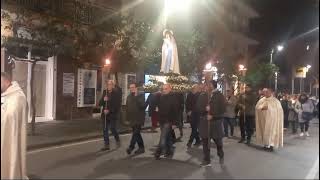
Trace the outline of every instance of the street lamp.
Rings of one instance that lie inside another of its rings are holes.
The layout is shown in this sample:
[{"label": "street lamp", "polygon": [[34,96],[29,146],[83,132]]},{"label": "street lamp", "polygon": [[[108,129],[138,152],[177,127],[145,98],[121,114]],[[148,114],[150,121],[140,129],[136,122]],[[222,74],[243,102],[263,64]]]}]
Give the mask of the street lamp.
[{"label": "street lamp", "polygon": [[244,65],[240,64],[239,67],[239,71],[243,71],[247,70]]},{"label": "street lamp", "polygon": [[279,52],[283,50],[284,47],[281,45],[279,45],[278,44],[277,49]]},{"label": "street lamp", "polygon": [[[242,64],[240,64],[239,67],[240,75],[243,76],[245,75],[245,71],[248,69]],[[242,83],[242,85],[245,89],[245,83]],[[241,89],[239,85],[240,91]]]},{"label": "street lamp", "polygon": [[205,67],[206,70],[211,70],[212,66],[212,64],[211,63],[207,63]]},{"label": "street lamp", "polygon": [[[274,49],[272,48],[270,56],[270,64],[274,63],[273,62],[273,57]],[[284,46],[282,45],[278,45],[277,47],[277,51],[280,52],[284,49]]]},{"label": "street lamp", "polygon": [[306,67],[307,69],[307,73],[308,71],[311,67],[311,65],[307,65]]},{"label": "street lamp", "polygon": [[278,86],[278,72],[275,72],[275,92],[277,92]]},{"label": "street lamp", "polygon": [[[275,92],[277,92],[277,87],[278,79],[277,81],[278,76],[278,72],[275,72]],[[272,48],[270,56],[270,64],[274,63],[273,62],[273,57],[274,49]],[[282,45],[278,45],[277,47],[277,51],[280,52],[284,49],[284,46]],[[270,87],[271,85],[271,80],[270,82]]]},{"label": "street lamp", "polygon": [[105,61],[104,67],[106,68],[107,76],[109,80],[110,78],[110,71],[111,61],[108,57]]}]

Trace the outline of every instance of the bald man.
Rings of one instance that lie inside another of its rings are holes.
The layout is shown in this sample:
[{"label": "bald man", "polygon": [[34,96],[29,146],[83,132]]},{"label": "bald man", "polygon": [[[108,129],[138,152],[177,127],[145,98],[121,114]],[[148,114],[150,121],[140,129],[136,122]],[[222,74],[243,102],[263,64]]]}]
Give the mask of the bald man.
[{"label": "bald man", "polygon": [[256,141],[258,145],[263,145],[265,150],[271,152],[273,151],[273,147],[277,148],[283,146],[283,127],[284,115],[283,110],[281,104],[279,100],[273,96],[273,93],[271,89],[266,88],[263,89],[264,97],[257,102],[256,109]]},{"label": "bald man", "polygon": [[171,133],[172,131],[172,125],[174,121],[177,117],[178,110],[177,101],[175,97],[172,92],[172,88],[170,84],[165,84],[162,89],[162,93],[159,99],[158,110],[159,108],[159,121],[161,132],[159,146],[155,154],[155,157],[157,160],[160,159],[161,154],[165,154],[165,157],[172,157],[174,152],[173,149],[173,142]]}]

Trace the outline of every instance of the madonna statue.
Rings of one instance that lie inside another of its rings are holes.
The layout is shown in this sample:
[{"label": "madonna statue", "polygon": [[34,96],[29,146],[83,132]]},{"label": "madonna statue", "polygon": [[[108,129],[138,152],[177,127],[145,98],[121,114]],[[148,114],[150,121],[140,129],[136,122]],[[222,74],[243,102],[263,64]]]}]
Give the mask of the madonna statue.
[{"label": "madonna statue", "polygon": [[162,47],[162,60],[160,73],[171,73],[180,74],[180,70],[179,66],[178,55],[177,46],[175,40],[173,36],[173,32],[170,30],[165,29],[163,32],[164,40]]}]

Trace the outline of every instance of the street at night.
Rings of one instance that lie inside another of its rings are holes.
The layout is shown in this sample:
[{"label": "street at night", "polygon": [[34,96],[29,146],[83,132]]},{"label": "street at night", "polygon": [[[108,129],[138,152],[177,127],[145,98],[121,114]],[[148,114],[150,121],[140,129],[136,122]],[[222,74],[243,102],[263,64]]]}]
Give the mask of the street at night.
[{"label": "street at night", "polygon": [[319,179],[319,0],[41,0],[1,0],[1,179],[206,179]]},{"label": "street at night", "polygon": [[[36,150],[28,152],[28,171],[30,178],[39,179],[57,179],[61,178],[82,179],[157,179],[169,178],[182,179],[200,179],[204,178],[211,179],[310,179],[319,179],[319,125],[317,119],[312,125],[312,136],[307,138],[301,138],[288,133],[285,135],[284,148],[273,153],[264,152],[261,147],[249,146],[237,143],[238,138],[232,139],[224,138],[225,152],[225,163],[222,167],[218,161],[215,147],[211,150],[213,158],[212,167],[202,168],[199,165],[202,159],[202,147],[193,147],[187,150],[186,143],[187,138],[186,135],[182,142],[176,142],[175,156],[171,159],[163,159],[156,161],[152,154],[159,138],[159,133],[154,134],[146,133],[142,134],[146,145],[147,153],[136,156],[128,156],[125,151],[126,145],[128,143],[130,136],[126,135],[121,136],[123,146],[116,150],[114,146],[109,152],[98,152],[103,142],[100,138],[93,140],[44,149]],[[190,128],[185,128],[187,136],[190,132]]]}]

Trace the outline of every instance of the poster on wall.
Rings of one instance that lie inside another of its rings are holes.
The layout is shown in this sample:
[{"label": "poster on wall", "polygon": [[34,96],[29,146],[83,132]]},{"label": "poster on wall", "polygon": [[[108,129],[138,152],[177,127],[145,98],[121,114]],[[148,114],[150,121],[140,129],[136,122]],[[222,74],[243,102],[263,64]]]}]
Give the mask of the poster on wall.
[{"label": "poster on wall", "polygon": [[74,95],[74,73],[63,73],[63,96],[69,96],[73,97]]},{"label": "poster on wall", "polygon": [[96,100],[97,74],[97,70],[79,69],[78,70],[78,90],[77,107],[95,107],[96,105]]}]

